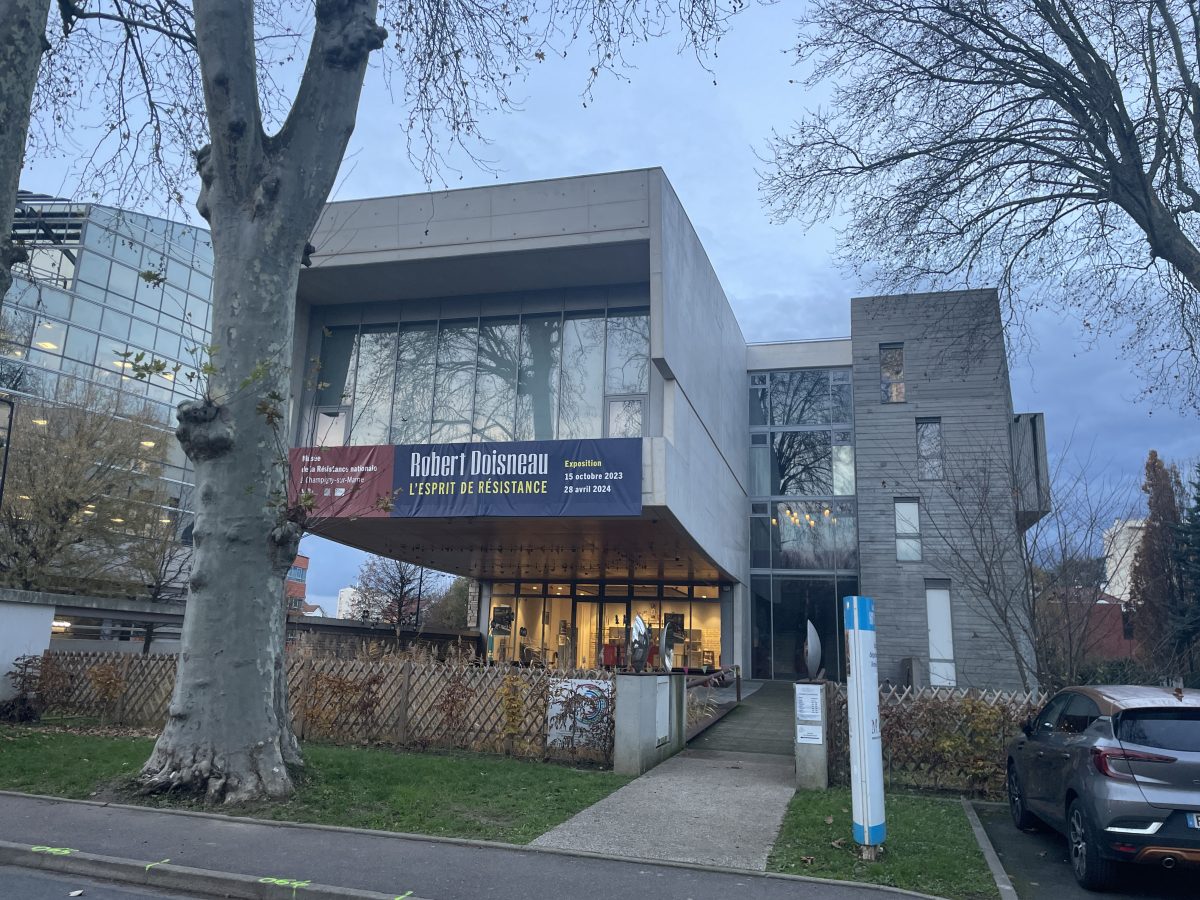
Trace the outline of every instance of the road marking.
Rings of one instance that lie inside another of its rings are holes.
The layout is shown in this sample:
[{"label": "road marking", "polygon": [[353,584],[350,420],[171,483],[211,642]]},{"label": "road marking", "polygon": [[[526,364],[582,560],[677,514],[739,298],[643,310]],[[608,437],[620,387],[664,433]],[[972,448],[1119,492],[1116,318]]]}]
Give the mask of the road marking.
[{"label": "road marking", "polygon": [[152,867],[171,862],[169,858],[158,862],[152,863],[146,865],[146,871],[149,871]]}]

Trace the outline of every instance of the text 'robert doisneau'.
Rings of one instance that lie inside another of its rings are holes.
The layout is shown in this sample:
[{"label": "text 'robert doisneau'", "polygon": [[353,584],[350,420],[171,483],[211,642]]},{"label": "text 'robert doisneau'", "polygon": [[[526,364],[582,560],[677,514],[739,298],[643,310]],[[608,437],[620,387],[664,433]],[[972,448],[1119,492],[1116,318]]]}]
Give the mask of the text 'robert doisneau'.
[{"label": "text 'robert doisneau'", "polygon": [[494,449],[486,451],[476,450],[457,453],[440,453],[436,450],[411,452],[409,474],[411,478],[441,477],[464,477],[484,475],[520,475],[524,476],[545,475],[549,473],[549,453],[520,453],[503,452]]}]

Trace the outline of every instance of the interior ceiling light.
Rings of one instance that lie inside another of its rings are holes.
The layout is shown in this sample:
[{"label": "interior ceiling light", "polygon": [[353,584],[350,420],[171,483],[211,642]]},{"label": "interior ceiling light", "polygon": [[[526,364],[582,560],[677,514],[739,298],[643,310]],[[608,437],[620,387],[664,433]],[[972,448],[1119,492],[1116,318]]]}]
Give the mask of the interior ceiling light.
[{"label": "interior ceiling light", "polygon": [[39,426],[44,426],[48,424],[48,420],[39,418],[40,419],[33,419],[32,423]]},{"label": "interior ceiling light", "polygon": [[140,442],[141,446],[147,448],[152,448],[156,446],[156,442],[151,440],[145,440]]},{"label": "interior ceiling light", "polygon": [[114,517],[110,519],[112,522],[120,524],[124,523],[125,519],[118,517]]},{"label": "interior ceiling light", "polygon": [[39,341],[35,342],[35,346],[47,350],[55,350],[59,349],[58,345],[50,341]]},{"label": "interior ceiling light", "polygon": [[19,499],[28,501],[32,499],[30,496],[26,495],[19,495]]}]

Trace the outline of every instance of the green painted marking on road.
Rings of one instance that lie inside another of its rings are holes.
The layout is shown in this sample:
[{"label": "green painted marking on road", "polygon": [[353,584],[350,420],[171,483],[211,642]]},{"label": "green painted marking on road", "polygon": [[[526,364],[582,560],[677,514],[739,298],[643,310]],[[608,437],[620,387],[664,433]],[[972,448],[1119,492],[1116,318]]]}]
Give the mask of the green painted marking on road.
[{"label": "green painted marking on road", "polygon": [[413,892],[411,890],[396,897],[395,900],[404,900],[408,897],[412,895]]},{"label": "green painted marking on road", "polygon": [[73,849],[67,848],[52,847],[43,845],[39,845],[30,847],[32,852],[49,854],[54,855],[69,855],[77,851]]},{"label": "green painted marking on road", "polygon": [[152,863],[146,865],[146,871],[149,871],[152,867],[164,864],[170,862],[169,858],[158,862]]}]

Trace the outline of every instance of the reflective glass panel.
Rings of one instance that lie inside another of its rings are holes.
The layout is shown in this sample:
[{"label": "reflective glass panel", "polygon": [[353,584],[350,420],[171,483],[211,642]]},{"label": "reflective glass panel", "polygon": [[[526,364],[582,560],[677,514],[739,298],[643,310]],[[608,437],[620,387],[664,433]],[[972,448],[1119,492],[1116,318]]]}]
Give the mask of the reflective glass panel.
[{"label": "reflective glass panel", "polygon": [[387,443],[389,435],[389,422],[392,403],[392,392],[396,369],[396,333],[394,325],[366,326],[356,340],[356,372],[353,394],[353,419],[350,430],[349,443],[355,445],[374,445]]},{"label": "reflective glass panel", "polygon": [[769,496],[771,492],[771,448],[764,446],[750,446],[750,496]]},{"label": "reflective glass panel", "polygon": [[[817,678],[819,672],[837,672],[839,651],[839,606],[834,576],[818,576],[775,578],[772,595],[772,625],[774,678],[781,679]],[[821,648],[807,646],[809,621],[813,624]],[[807,659],[810,654],[816,661],[811,672],[808,667]]]},{"label": "reflective glass panel", "polygon": [[621,399],[608,401],[608,437],[640,437],[643,433],[643,420],[644,402],[640,399]]},{"label": "reflective glass panel", "polygon": [[474,408],[474,430],[476,438],[485,441],[509,441],[515,439],[515,417],[518,371],[518,322],[513,320],[484,320],[480,325],[478,343],[478,363],[476,371]]},{"label": "reflective glass panel", "polygon": [[943,452],[942,427],[940,419],[916,420],[916,441],[919,478],[923,480],[935,480],[943,478]]},{"label": "reflective glass panel", "polygon": [[755,679],[768,679],[772,678],[771,667],[772,632],[771,615],[771,580],[769,576],[751,578],[752,609],[751,630],[751,677]]},{"label": "reflective glass panel", "polygon": [[852,503],[845,501],[790,501],[777,503],[772,527],[773,567],[777,569],[856,569],[858,560],[855,510]]},{"label": "reflective glass panel", "polygon": [[616,313],[608,315],[607,324],[607,345],[605,387],[607,394],[639,394],[648,392],[649,370],[649,316],[643,313]]},{"label": "reflective glass panel", "polygon": [[750,423],[751,427],[766,425],[769,421],[769,395],[767,387],[757,386],[751,386],[750,391],[749,407],[750,411]]},{"label": "reflective glass panel", "polygon": [[326,329],[323,337],[319,371],[316,374],[317,385],[316,406],[339,406],[348,401],[353,391],[353,374],[351,363],[357,332],[357,326],[344,326]]},{"label": "reflective glass panel", "polygon": [[556,438],[558,388],[562,333],[562,324],[560,315],[525,317],[521,325],[520,360],[518,383],[516,435],[518,440],[546,440]]},{"label": "reflective glass panel", "polygon": [[771,373],[770,384],[771,422],[775,425],[817,425],[830,423],[831,411],[829,379],[827,370],[803,370],[793,372]]},{"label": "reflective glass panel", "polygon": [[433,443],[465,442],[471,439],[471,415],[473,402],[477,340],[477,329],[474,323],[442,325],[439,336],[434,401],[432,439]]},{"label": "reflective glass panel", "polygon": [[833,492],[832,469],[831,432],[826,431],[807,432],[777,432],[772,435],[773,464],[772,469],[772,494],[791,496],[827,495]]},{"label": "reflective glass panel", "polygon": [[855,495],[855,474],[854,447],[846,444],[832,447],[832,469],[833,491],[834,495]]},{"label": "reflective glass panel", "polygon": [[403,326],[399,330],[395,395],[391,427],[390,442],[394,444],[420,444],[429,442],[430,435],[437,342],[436,326],[432,324]]},{"label": "reflective glass panel", "polygon": [[564,321],[563,352],[559,405],[559,439],[602,437],[602,426],[604,383],[604,337],[605,321],[603,317],[569,316]]}]

